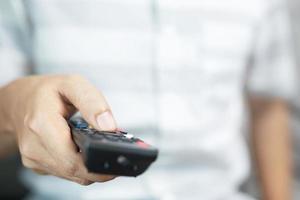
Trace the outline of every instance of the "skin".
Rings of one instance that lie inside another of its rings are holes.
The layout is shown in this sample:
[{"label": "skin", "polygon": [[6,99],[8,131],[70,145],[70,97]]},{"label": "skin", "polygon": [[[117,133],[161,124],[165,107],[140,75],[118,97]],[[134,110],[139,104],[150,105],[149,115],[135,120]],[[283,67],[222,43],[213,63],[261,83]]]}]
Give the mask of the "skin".
[{"label": "skin", "polygon": [[287,200],[292,199],[292,178],[293,176],[291,148],[292,147],[289,128],[289,113],[287,104],[283,101],[279,99],[252,98],[250,100],[252,128],[252,147],[253,153],[256,163],[257,171],[260,182],[262,197],[263,200]]},{"label": "skin", "polygon": [[[115,177],[97,175],[88,173],[84,166],[82,159],[75,146],[72,140],[69,128],[67,124],[66,119],[79,109],[85,119],[96,128],[103,130],[115,130],[117,127],[110,108],[102,94],[86,80],[79,76],[71,76],[33,76],[19,79],[0,89],[0,147],[0,154],[5,155],[10,151],[14,152],[14,149],[19,149],[24,166],[42,174],[49,174],[67,179],[83,185],[87,185],[96,182],[102,182],[111,180]],[[254,156],[255,156],[264,200],[286,200],[291,199],[290,193],[291,179],[291,157],[288,126],[288,110],[286,105],[283,101],[271,99],[264,99],[250,98],[250,104],[252,120],[252,140]]]},{"label": "skin", "polygon": [[2,155],[7,154],[9,150],[18,149],[24,166],[37,172],[43,174],[49,174],[63,178],[84,185],[88,185],[95,182],[104,182],[116,178],[111,176],[91,174],[87,172],[80,154],[77,149],[72,140],[69,127],[66,120],[76,111],[79,110],[85,119],[94,127],[100,130],[115,130],[117,127],[109,106],[102,94],[97,89],[81,76],[72,75],[70,76],[31,76],[17,80],[0,89],[0,130],[1,146],[5,146],[6,151],[1,151]]}]

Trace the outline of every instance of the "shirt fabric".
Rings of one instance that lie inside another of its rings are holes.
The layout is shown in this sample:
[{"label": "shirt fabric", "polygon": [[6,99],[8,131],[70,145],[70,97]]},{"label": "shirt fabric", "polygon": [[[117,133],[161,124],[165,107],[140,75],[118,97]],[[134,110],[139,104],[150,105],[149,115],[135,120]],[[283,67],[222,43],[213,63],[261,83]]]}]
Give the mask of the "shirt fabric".
[{"label": "shirt fabric", "polygon": [[[252,94],[290,99],[295,89],[295,72],[291,50],[288,16],[284,2],[272,0],[230,0],[224,1],[210,0],[38,0],[10,1],[2,2],[0,15],[2,19],[0,31],[0,74],[2,83],[30,71],[39,74],[60,74],[79,73],[91,80],[105,95],[112,108],[119,125],[160,148],[160,157],[146,174],[137,179],[119,178],[111,182],[84,187],[53,177],[35,175],[29,172],[23,173],[23,179],[34,191],[33,199],[148,199],[175,200],[179,199],[232,200],[251,199],[238,191],[239,187],[249,174],[249,162],[247,149],[242,130],[245,119],[244,91],[245,86]],[[29,71],[28,65],[33,66]]]}]

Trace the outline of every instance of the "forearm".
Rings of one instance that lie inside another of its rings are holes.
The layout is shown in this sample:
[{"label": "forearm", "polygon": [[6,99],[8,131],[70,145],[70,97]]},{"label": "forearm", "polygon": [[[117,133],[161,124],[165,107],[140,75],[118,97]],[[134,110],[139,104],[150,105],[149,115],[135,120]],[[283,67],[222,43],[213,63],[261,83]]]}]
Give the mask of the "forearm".
[{"label": "forearm", "polygon": [[264,200],[287,200],[291,199],[292,173],[292,162],[290,137],[289,128],[289,114],[287,106],[279,100],[272,100],[252,99],[250,104],[252,113],[252,137],[254,156],[260,180],[262,193]]}]

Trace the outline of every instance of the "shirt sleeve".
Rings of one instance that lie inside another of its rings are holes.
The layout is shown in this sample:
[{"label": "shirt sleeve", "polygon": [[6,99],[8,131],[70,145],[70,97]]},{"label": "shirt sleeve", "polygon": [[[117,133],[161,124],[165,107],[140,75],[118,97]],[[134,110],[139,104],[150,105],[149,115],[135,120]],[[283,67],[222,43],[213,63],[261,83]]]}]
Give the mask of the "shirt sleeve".
[{"label": "shirt sleeve", "polygon": [[24,31],[22,21],[17,20],[22,16],[18,16],[20,9],[21,4],[17,5],[13,5],[12,2],[22,2],[20,1],[0,1],[0,86],[12,80],[21,76],[26,75],[28,68],[29,59],[28,58],[29,51],[28,50],[27,39]]},{"label": "shirt sleeve", "polygon": [[294,49],[292,43],[290,20],[287,7],[284,3],[276,2],[278,3],[272,6],[260,21],[257,27],[255,36],[256,36],[252,57],[247,85],[247,89],[250,94],[268,97],[277,97],[290,100],[297,94],[297,71],[294,53]]}]

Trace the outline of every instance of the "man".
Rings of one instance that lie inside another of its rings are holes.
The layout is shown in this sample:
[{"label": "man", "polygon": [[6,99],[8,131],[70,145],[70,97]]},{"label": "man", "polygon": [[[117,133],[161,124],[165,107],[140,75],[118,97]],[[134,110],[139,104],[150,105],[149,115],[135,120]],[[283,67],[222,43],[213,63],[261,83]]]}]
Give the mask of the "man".
[{"label": "man", "polygon": [[220,199],[239,200],[251,198],[239,192],[239,187],[248,175],[249,165],[246,147],[242,133],[244,118],[243,88],[247,87],[252,117],[251,123],[264,200],[290,199],[290,184],[291,180],[287,107],[287,102],[294,92],[293,68],[285,5],[276,1],[192,1],[174,0],[80,1],[48,1],[30,0],[23,2],[19,1],[5,2],[12,5],[3,8],[1,49],[3,74],[9,70],[21,72],[26,71],[25,66],[30,65],[31,71],[37,74],[80,74],[88,78],[102,93],[80,76],[66,75],[41,75],[19,79],[1,88],[1,124],[3,137],[16,135],[24,166],[43,174],[50,174],[86,185],[91,183],[110,180],[115,178],[87,173],[71,139],[66,120],[77,109],[95,128],[109,130],[117,128],[116,120],[119,126],[132,130],[160,147],[161,153],[159,160],[145,176],[137,180],[119,178],[109,183],[92,185],[84,188],[53,177],[46,177],[25,173],[23,179],[34,191],[34,199],[164,199],[196,199],[215,200]]}]

